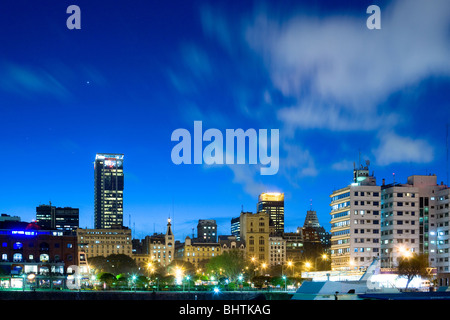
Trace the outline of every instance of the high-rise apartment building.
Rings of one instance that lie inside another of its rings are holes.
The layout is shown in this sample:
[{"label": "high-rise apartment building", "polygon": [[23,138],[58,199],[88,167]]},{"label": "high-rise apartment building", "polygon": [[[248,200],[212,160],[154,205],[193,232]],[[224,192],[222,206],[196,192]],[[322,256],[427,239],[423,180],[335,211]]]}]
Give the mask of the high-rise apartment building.
[{"label": "high-rise apartment building", "polygon": [[94,229],[100,229],[117,228],[123,226],[123,201],[124,179],[123,165],[124,155],[122,154],[97,154],[96,156],[94,169],[95,179],[95,197],[94,220]]},{"label": "high-rise apartment building", "polygon": [[431,232],[430,233],[430,243],[436,247],[436,266],[438,275],[440,279],[446,279],[445,283],[440,281],[440,285],[450,286],[450,210],[449,206],[450,202],[450,188],[440,189],[430,200],[435,204],[436,214],[436,230]]},{"label": "high-rise apartment building", "polygon": [[[382,220],[381,224],[382,232],[382,267],[394,267],[398,266],[398,261],[403,257],[412,253],[425,254],[428,258],[430,267],[436,268],[440,258],[440,244],[445,244],[440,241],[438,236],[439,230],[439,226],[445,227],[445,218],[441,216],[443,213],[445,217],[445,194],[448,194],[448,188],[442,183],[438,186],[436,175],[414,175],[409,176],[406,183],[395,183],[388,185],[382,184]],[[444,208],[440,203],[444,200]],[[437,220],[443,218],[443,222]]]},{"label": "high-rise apartment building", "polygon": [[263,193],[259,195],[259,200],[257,204],[257,212],[265,212],[269,214],[270,221],[273,226],[273,233],[276,235],[282,235],[284,232],[284,193]]},{"label": "high-rise apartment building", "polygon": [[380,197],[381,187],[376,185],[376,180],[374,176],[369,174],[369,170],[368,165],[354,169],[354,176],[353,183],[346,187],[335,191],[330,195],[331,201],[331,266],[332,270],[350,270],[366,268],[372,263],[373,259],[379,257],[380,243]]},{"label": "high-rise apartment building", "polygon": [[419,196],[418,189],[411,185],[390,184],[392,185],[381,185],[381,220],[380,224],[381,230],[381,256],[381,268],[394,268],[398,266],[399,260],[410,254],[420,252],[419,233],[420,235],[419,224]]}]

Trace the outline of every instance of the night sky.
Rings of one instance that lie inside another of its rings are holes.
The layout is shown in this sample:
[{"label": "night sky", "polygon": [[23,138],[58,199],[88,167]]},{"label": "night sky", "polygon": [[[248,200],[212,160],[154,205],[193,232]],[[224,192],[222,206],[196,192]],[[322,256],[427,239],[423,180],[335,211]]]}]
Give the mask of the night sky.
[{"label": "night sky", "polygon": [[[368,160],[377,180],[404,182],[411,174],[436,174],[439,182],[447,183],[446,125],[450,122],[449,103],[450,81],[450,1],[440,1],[188,1],[119,0],[113,1],[38,1],[5,0],[0,3],[0,162],[2,169],[0,197],[0,212],[21,217],[23,221],[35,220],[35,208],[42,203],[80,208],[80,227],[92,228],[94,219],[94,161],[96,153],[123,153],[125,157],[124,224],[133,228],[134,237],[141,238],[154,232],[165,232],[166,219],[171,216],[176,239],[183,241],[196,227],[198,219],[217,219],[220,234],[230,234],[230,220],[243,210],[255,212],[259,192],[285,192],[285,230],[291,232],[303,224],[307,209],[317,210],[320,223],[329,231],[329,194],[351,183],[353,166]],[[280,160],[278,174],[265,176],[260,174],[260,165],[175,165],[171,159],[171,150],[177,143],[170,140],[173,130],[184,128],[193,133],[194,121],[202,121],[203,129],[278,129]],[[368,5],[377,4],[381,10],[381,30],[369,30],[366,25]],[[69,30],[66,25],[68,6],[74,4],[81,8],[81,29]]]}]

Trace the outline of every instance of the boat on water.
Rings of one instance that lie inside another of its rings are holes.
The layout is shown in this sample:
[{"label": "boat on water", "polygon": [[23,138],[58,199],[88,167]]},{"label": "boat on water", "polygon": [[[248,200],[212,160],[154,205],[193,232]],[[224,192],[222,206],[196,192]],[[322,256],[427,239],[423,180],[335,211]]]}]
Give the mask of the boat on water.
[{"label": "boat on water", "polygon": [[440,287],[437,291],[419,292],[408,292],[402,291],[395,287],[380,286],[374,279],[378,266],[379,262],[376,258],[359,280],[351,281],[304,281],[291,298],[293,300],[450,300],[450,287]]},{"label": "boat on water", "polygon": [[401,292],[396,288],[389,288],[383,287],[381,288],[371,281],[371,277],[375,274],[379,266],[379,259],[375,259],[363,274],[359,280],[351,281],[333,281],[329,280],[323,281],[304,281],[291,298],[293,300],[357,300],[366,299],[360,295],[371,293],[382,293],[397,294]]}]

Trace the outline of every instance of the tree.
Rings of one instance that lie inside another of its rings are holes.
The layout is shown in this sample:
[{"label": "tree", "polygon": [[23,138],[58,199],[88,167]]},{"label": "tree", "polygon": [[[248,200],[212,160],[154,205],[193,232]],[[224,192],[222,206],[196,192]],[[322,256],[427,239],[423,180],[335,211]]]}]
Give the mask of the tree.
[{"label": "tree", "polygon": [[260,288],[262,288],[268,285],[270,282],[272,278],[272,277],[269,276],[259,275],[252,278],[252,282],[253,282],[255,287]]},{"label": "tree", "polygon": [[129,274],[138,272],[138,268],[136,262],[132,258],[127,255],[121,254],[112,254],[106,257],[101,256],[95,257],[89,259],[89,265],[93,268],[101,272],[106,272],[111,273],[116,275],[129,273]]},{"label": "tree", "polygon": [[210,259],[206,265],[207,272],[217,272],[219,270],[222,270],[218,273],[225,276],[231,281],[236,281],[241,273],[242,274],[244,269],[246,265],[243,251],[238,249],[232,249],[221,254]]},{"label": "tree", "polygon": [[409,284],[414,278],[419,276],[422,277],[427,277],[428,275],[427,269],[429,265],[427,256],[422,254],[413,254],[413,257],[404,257],[399,261],[398,270],[399,275],[407,278],[407,281],[405,289],[407,289]]},{"label": "tree", "polygon": [[109,263],[107,262],[107,258],[103,256],[95,256],[97,257],[93,257],[89,258],[89,265],[91,269],[95,269],[97,273],[106,272],[105,270],[108,268]]},{"label": "tree", "polygon": [[128,287],[128,285],[129,277],[125,274],[120,274],[116,276],[116,280],[115,285],[117,288],[124,288]]},{"label": "tree", "polygon": [[102,272],[97,275],[97,279],[104,283],[106,285],[110,287],[116,279],[116,278],[113,274],[106,272]]}]

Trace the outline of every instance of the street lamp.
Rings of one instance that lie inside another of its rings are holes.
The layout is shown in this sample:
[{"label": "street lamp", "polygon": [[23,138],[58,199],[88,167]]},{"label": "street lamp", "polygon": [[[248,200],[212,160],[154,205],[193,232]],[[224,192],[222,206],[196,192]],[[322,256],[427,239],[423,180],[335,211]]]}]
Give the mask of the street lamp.
[{"label": "street lamp", "polygon": [[150,262],[147,264],[148,274],[150,278],[153,273],[154,273],[155,269],[155,268],[152,262]]},{"label": "street lamp", "polygon": [[285,291],[287,291],[287,278],[284,274],[282,277],[284,279],[285,283]]},{"label": "street lamp", "polygon": [[317,265],[317,259],[322,258],[323,261],[328,259],[327,253],[326,255],[325,253],[323,254],[319,257],[316,257],[315,260],[315,269],[318,270]]},{"label": "street lamp", "polygon": [[23,286],[22,284],[23,291],[25,291],[26,279],[26,275],[24,272],[22,278],[23,276],[23,283],[22,281]]},{"label": "street lamp", "polygon": [[136,279],[137,279],[136,275],[133,275],[132,278],[132,284],[134,288],[135,293],[136,291]]},{"label": "street lamp", "polygon": [[262,272],[265,272],[265,270],[267,266],[267,264],[265,263],[263,263],[261,264]]},{"label": "street lamp", "polygon": [[188,292],[190,292],[190,276],[188,275],[187,274],[186,279],[188,282]]},{"label": "street lamp", "polygon": [[238,277],[238,279],[240,282],[240,288],[242,292],[243,286],[243,276],[241,273]]}]

